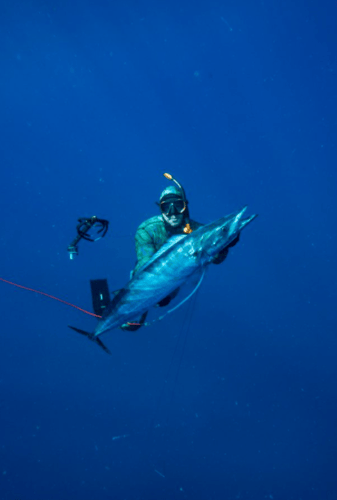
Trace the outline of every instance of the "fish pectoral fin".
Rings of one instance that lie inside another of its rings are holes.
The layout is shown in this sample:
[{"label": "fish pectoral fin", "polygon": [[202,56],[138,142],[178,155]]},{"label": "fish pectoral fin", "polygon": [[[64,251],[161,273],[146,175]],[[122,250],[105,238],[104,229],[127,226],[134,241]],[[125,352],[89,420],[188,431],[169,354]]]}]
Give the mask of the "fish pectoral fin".
[{"label": "fish pectoral fin", "polygon": [[87,338],[95,343],[101,347],[107,354],[111,354],[111,352],[99,338],[92,333],[91,332],[87,332],[85,331],[72,326],[68,325],[68,327],[80,334],[86,336]]}]

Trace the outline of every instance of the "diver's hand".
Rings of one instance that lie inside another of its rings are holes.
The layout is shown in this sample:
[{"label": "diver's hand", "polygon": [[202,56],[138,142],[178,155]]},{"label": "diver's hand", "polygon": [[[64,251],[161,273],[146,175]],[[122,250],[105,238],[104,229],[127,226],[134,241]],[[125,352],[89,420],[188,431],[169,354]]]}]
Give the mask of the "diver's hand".
[{"label": "diver's hand", "polygon": [[213,259],[212,263],[217,264],[221,264],[226,258],[228,254],[229,248],[234,247],[238,242],[240,238],[240,232],[235,239],[228,245],[216,255]]},{"label": "diver's hand", "polygon": [[226,258],[228,254],[228,248],[226,247],[217,254],[215,256],[212,261],[212,263],[217,264],[221,264]]},{"label": "diver's hand", "polygon": [[159,301],[157,305],[160,307],[164,307],[168,305],[171,301],[172,299],[170,295],[168,295],[168,296],[164,298],[160,301]]},{"label": "diver's hand", "polygon": [[239,241],[240,237],[240,233],[238,233],[237,237],[225,248],[230,248],[235,246]]},{"label": "diver's hand", "polygon": [[127,323],[124,324],[120,326],[120,328],[125,331],[129,331],[132,332],[137,331],[140,327],[141,329],[142,324],[138,323],[140,324],[135,323],[133,324]]},{"label": "diver's hand", "polygon": [[140,328],[145,324],[146,316],[147,318],[148,311],[145,311],[139,320],[134,322],[128,322],[121,325],[120,328],[125,331],[132,331],[130,332],[136,331]]}]

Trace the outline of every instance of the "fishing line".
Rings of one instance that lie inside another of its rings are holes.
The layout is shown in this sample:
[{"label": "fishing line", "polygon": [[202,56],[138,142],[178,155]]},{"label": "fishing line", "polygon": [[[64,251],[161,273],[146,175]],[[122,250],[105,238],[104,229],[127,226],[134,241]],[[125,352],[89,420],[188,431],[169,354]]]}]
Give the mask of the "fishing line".
[{"label": "fishing line", "polygon": [[[150,424],[150,434],[152,433],[152,429],[155,427],[154,424],[155,420],[160,418],[158,416],[163,405],[165,397],[165,392],[166,386],[171,377],[171,372],[174,362],[176,359],[176,354],[178,350],[178,346],[179,346],[182,333],[184,330],[185,325],[188,314],[189,308],[187,308],[178,336],[168,369],[162,385],[158,400],[153,417]],[[160,426],[160,424],[157,425]]]},{"label": "fishing line", "polygon": [[181,366],[184,355],[188,337],[190,329],[191,323],[195,308],[196,304],[197,295],[195,295],[190,305],[189,311],[187,312],[186,317],[188,317],[187,326],[184,337],[182,350],[177,369],[176,374],[171,393],[170,401],[168,406],[168,410],[166,418],[166,424],[168,421],[174,398],[176,388],[179,376]]},{"label": "fishing line", "polygon": [[[192,318],[196,304],[197,294],[195,294],[192,301],[190,302],[183,320],[175,347],[167,373],[166,377],[164,380],[163,384],[156,408],[154,416],[152,419],[149,430],[148,437],[152,439],[154,427],[160,427],[160,424],[154,425],[156,419],[160,420],[159,414],[163,405],[165,399],[164,395],[166,386],[169,380],[170,379],[174,378],[173,387],[172,385],[171,396],[169,393],[171,389],[167,388],[168,393],[166,398],[169,402],[163,420],[167,427],[171,411],[181,366],[185,351]],[[175,375],[175,378],[173,368],[174,362],[177,358],[178,349],[181,344],[181,339],[183,345]],[[165,473],[163,474],[158,471],[158,462],[161,457],[160,452],[159,455],[153,466],[155,471],[159,474],[165,477]],[[187,323],[187,327],[185,327]]]},{"label": "fishing line", "polygon": [[[202,274],[201,278],[191,294],[174,308],[167,313],[171,312],[176,309],[189,298],[194,294],[195,294],[186,311],[178,336],[168,369],[160,393],[154,416],[150,425],[150,435],[154,427],[154,423],[164,403],[164,394],[168,382],[174,378],[172,389],[167,388],[167,393],[171,392],[170,400],[166,416],[164,420],[167,423],[169,417],[169,413],[178,380],[181,365],[185,350],[187,339],[191,324],[192,317],[195,309],[197,295],[196,293],[200,285],[205,273],[205,270]],[[174,369],[174,364],[178,357],[178,350],[182,343],[182,348],[178,363],[175,371]],[[176,372],[174,377],[174,371]]]},{"label": "fishing line", "polygon": [[40,291],[21,285],[12,282],[4,279],[0,277],[0,281],[1,281],[19,288],[39,294],[47,297],[60,302],[64,304],[72,307],[75,308],[88,315],[93,316],[97,318],[101,318],[103,316],[100,316],[85,310],[81,308],[80,307],[66,301],[51,295],[44,292]]}]

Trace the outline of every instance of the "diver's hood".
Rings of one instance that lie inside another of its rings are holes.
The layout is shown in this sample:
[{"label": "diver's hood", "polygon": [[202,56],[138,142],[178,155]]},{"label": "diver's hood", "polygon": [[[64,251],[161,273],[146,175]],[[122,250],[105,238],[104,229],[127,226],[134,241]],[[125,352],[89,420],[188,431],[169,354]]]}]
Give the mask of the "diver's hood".
[{"label": "diver's hood", "polygon": [[185,199],[184,194],[178,187],[174,186],[167,186],[169,187],[165,188],[163,192],[161,193],[159,201],[161,202],[165,199],[172,197],[172,198],[176,197],[181,199]]}]

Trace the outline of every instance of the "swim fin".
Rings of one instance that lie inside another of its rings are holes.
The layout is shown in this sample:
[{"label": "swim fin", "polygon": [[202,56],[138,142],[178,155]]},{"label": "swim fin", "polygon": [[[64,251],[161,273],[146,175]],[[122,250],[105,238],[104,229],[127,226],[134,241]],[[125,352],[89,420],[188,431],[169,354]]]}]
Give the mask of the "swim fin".
[{"label": "swim fin", "polygon": [[95,280],[90,280],[93,309],[96,315],[102,316],[105,310],[108,306],[111,300],[110,295],[107,279],[97,279]]}]

